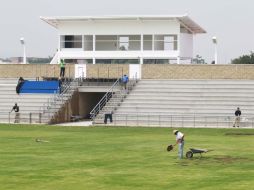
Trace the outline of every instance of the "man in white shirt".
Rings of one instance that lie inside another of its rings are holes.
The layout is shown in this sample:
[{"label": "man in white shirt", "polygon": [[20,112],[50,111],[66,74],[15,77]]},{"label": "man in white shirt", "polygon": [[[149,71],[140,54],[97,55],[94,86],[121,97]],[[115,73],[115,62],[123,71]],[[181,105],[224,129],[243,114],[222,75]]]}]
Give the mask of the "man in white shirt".
[{"label": "man in white shirt", "polygon": [[177,130],[173,130],[173,134],[176,135],[176,142],[174,146],[178,144],[178,153],[179,159],[182,159],[183,157],[184,141],[184,134]]}]

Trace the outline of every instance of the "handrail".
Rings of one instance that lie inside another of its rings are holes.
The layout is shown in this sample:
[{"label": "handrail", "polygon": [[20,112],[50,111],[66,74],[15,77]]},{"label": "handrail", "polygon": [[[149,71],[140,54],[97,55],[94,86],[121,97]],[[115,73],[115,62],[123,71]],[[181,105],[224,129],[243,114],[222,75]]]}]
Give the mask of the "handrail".
[{"label": "handrail", "polygon": [[[112,96],[113,92],[114,89],[116,85],[118,85],[121,81],[120,77],[111,87],[108,91],[103,97],[97,104],[90,113],[90,117],[94,122],[95,118],[106,104]],[[138,81],[137,74],[136,72],[134,77],[133,75],[133,77],[132,80],[129,81],[127,85],[128,86],[127,89],[124,89],[120,90],[121,99],[123,99],[129,92],[132,88],[134,86],[135,86]],[[114,110],[111,110],[111,114],[112,112]]]},{"label": "handrail", "polygon": [[99,112],[105,105],[112,96],[113,93],[116,86],[119,85],[120,81],[120,78],[116,80],[116,81],[107,92],[102,98],[96,105],[92,110],[90,113],[90,116],[92,120],[94,120],[96,116]]},{"label": "handrail", "polygon": [[[71,83],[74,83],[79,81],[76,79],[72,80],[64,81],[59,89],[50,97],[48,99],[47,103],[45,103],[41,108],[40,106],[40,111],[43,115],[44,114],[51,109],[56,109],[56,104],[59,100],[63,105],[65,95],[67,95],[71,97],[73,93],[68,93],[71,87]],[[48,113],[48,118],[49,120],[51,116],[50,113]]]},{"label": "handrail", "polygon": [[[216,116],[201,114],[182,114],[177,115],[161,114],[155,115],[157,114],[147,113],[146,115],[142,115],[138,114],[113,114],[114,125],[120,125],[133,126],[131,125],[140,126],[156,126],[179,127],[211,127],[215,128],[224,127],[232,128],[233,123],[235,119],[235,116],[223,115],[214,115]],[[45,123],[45,121],[42,117],[41,113],[37,112],[20,112],[18,117],[19,123]],[[254,128],[254,115],[242,115],[240,123],[240,127]],[[14,123],[16,119],[16,112],[0,112],[1,119],[1,123]]]}]

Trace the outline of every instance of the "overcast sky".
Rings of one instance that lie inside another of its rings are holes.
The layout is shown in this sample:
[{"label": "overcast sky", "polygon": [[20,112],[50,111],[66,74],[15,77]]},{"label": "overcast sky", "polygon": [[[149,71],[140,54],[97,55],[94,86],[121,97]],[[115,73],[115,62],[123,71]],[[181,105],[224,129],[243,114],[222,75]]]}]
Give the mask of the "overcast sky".
[{"label": "overcast sky", "polygon": [[151,15],[164,14],[168,15],[175,14],[183,14],[187,13],[191,18],[207,31],[207,34],[196,35],[194,39],[194,55],[198,54],[205,58],[210,63],[213,58],[214,50],[211,38],[216,35],[218,39],[218,50],[219,62],[224,63],[228,63],[232,59],[254,50],[254,9],[254,0],[1,0],[0,21],[0,57],[4,57],[22,56],[22,48],[19,41],[20,37],[24,37],[27,44],[27,55],[45,57],[53,55],[57,47],[57,30],[40,20],[39,16],[67,16],[120,15],[142,14]]}]

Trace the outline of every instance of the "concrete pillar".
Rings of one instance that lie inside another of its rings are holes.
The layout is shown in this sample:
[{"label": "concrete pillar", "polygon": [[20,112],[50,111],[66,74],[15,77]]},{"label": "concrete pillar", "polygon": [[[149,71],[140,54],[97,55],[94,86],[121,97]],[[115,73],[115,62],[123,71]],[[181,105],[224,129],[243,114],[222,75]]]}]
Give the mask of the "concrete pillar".
[{"label": "concrete pillar", "polygon": [[180,56],[178,56],[177,59],[177,64],[180,64]]},{"label": "concrete pillar", "polygon": [[96,37],[97,36],[93,35],[93,51],[97,50],[96,49],[95,44],[96,46]]},{"label": "concrete pillar", "polygon": [[143,34],[141,34],[141,51],[142,53],[144,48],[143,47]]},{"label": "concrete pillar", "polygon": [[154,39],[155,41],[154,35],[152,35],[152,51],[156,50],[155,49],[155,44]]},{"label": "concrete pillar", "polygon": [[142,66],[143,62],[143,58],[142,57],[138,59],[140,59],[140,63]]}]

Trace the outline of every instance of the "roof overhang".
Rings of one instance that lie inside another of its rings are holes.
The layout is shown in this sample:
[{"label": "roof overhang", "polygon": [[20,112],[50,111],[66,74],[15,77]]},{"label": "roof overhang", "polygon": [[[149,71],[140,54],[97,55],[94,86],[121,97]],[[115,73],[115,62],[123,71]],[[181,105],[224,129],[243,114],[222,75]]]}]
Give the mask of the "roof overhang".
[{"label": "roof overhang", "polygon": [[141,15],[137,16],[133,15],[125,16],[124,15],[120,16],[116,16],[65,16],[45,17],[40,17],[41,19],[52,26],[56,28],[63,22],[84,21],[133,21],[137,21],[135,20],[142,21],[160,21],[175,20],[179,22],[184,27],[194,34],[201,33],[206,33],[206,31],[196,23],[189,17],[186,15]]}]

